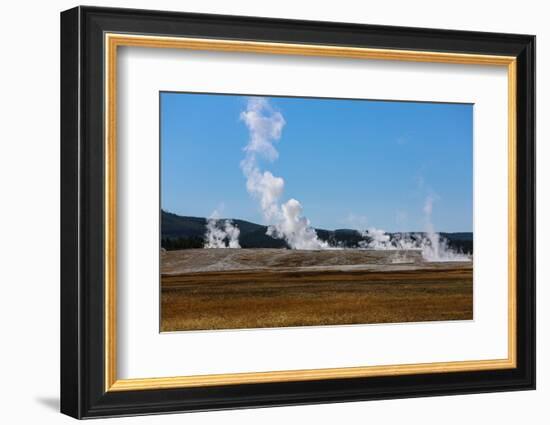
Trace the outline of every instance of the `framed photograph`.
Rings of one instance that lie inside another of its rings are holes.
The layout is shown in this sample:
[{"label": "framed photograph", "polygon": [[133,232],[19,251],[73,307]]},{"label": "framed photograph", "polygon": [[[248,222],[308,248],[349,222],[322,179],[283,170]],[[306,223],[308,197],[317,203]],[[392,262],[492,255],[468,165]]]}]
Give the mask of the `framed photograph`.
[{"label": "framed photograph", "polygon": [[80,418],[535,389],[535,74],[535,36],[120,9],[78,7],[61,13],[61,191],[62,195],[61,364],[61,412]]}]

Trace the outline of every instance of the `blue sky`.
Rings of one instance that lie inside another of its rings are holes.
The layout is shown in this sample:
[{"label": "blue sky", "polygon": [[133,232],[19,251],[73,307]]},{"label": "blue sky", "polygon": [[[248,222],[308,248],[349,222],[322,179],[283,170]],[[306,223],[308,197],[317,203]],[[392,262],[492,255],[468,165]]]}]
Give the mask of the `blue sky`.
[{"label": "blue sky", "polygon": [[[437,231],[472,231],[473,208],[473,105],[383,101],[266,97],[273,108],[282,114],[286,123],[280,139],[274,144],[280,156],[273,162],[264,161],[259,165],[286,180],[281,202],[296,197],[304,207],[303,213],[314,227],[327,229],[376,227],[388,231],[422,231],[426,225],[424,206],[429,196],[434,200],[431,219]],[[239,218],[259,223],[264,223],[258,204],[246,190],[246,183],[240,165],[249,136],[247,127],[239,118],[247,103],[248,96],[177,93],[161,93],[161,208],[182,215],[206,217],[217,209],[223,217]]]}]

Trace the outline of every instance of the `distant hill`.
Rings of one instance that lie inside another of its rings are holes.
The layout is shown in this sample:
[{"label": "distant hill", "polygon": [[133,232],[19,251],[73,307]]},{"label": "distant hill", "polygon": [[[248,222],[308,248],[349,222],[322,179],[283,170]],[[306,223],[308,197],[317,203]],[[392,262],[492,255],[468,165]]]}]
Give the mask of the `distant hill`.
[{"label": "distant hill", "polygon": [[[206,231],[206,218],[181,216],[168,212],[162,211],[161,218],[161,227],[162,239],[190,239],[203,238]],[[261,225],[238,219],[231,219],[234,225],[239,228],[240,232],[239,242],[242,248],[284,248],[288,246],[284,240],[276,239],[266,235],[267,226]]]},{"label": "distant hill", "polygon": [[[162,246],[167,249],[202,248],[206,229],[206,218],[198,217],[180,216],[171,212],[161,211],[161,232]],[[237,219],[230,219],[240,230],[239,242],[242,248],[289,248],[284,240],[272,238],[266,234],[267,226]],[[333,245],[348,247],[354,247],[363,239],[357,231],[352,229],[339,229],[333,230],[315,229],[319,238],[324,241],[328,241]],[[473,234],[469,232],[458,232],[456,233],[441,233],[441,235],[448,240],[450,246],[465,253],[473,253]],[[410,233],[422,234],[422,232],[412,232]],[[398,233],[390,234],[391,237]]]}]

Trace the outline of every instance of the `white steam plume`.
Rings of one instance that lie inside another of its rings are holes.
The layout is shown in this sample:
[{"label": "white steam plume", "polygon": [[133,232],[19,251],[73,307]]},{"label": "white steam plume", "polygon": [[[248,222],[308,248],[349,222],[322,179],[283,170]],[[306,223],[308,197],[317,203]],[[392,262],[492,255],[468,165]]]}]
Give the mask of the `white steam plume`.
[{"label": "white steam plume", "polygon": [[323,249],[328,248],[328,244],[320,240],[307,218],[302,216],[302,207],[298,200],[292,199],[281,205],[280,198],[284,190],[284,179],[273,175],[270,171],[262,171],[257,161],[262,158],[269,161],[273,161],[278,158],[278,153],[274,145],[280,138],[284,127],[286,123],[281,113],[274,110],[265,98],[257,97],[251,97],[248,101],[246,110],[241,113],[240,117],[249,130],[249,141],[245,148],[245,157],[241,163],[241,168],[247,180],[246,185],[248,191],[259,203],[265,221],[270,224],[266,233],[275,238],[284,239],[292,249]]},{"label": "white steam plume", "polygon": [[291,199],[281,206],[283,219],[276,224],[268,227],[267,234],[273,237],[278,238],[285,239],[290,246],[295,249],[309,250],[324,249],[329,248],[328,243],[320,240],[315,231],[310,225],[309,219],[301,215],[303,209],[300,203],[295,199]]},{"label": "white steam plume", "polygon": [[205,238],[205,248],[240,248],[239,239],[240,229],[233,224],[231,220],[220,220],[217,211],[216,211],[207,219]]},{"label": "white steam plume", "polygon": [[421,250],[423,258],[427,261],[432,262],[470,261],[470,257],[449,247],[448,241],[435,231],[432,221],[432,217],[434,198],[431,196],[427,196],[423,209],[425,220],[426,231],[424,235],[418,234],[400,233],[389,236],[384,230],[373,228],[358,232],[367,240],[359,241],[359,248],[381,250]]},{"label": "white steam plume", "polygon": [[461,261],[468,261],[470,260],[468,256],[462,253],[457,252],[449,247],[446,239],[441,237],[439,233],[435,232],[432,220],[432,216],[434,199],[431,195],[426,198],[423,210],[425,215],[426,227],[426,237],[427,241],[423,245],[423,256],[427,261],[434,262]]},{"label": "white steam plume", "polygon": [[384,230],[372,227],[367,230],[360,232],[363,237],[369,238],[369,242],[363,241],[359,242],[360,246],[364,248],[377,249],[388,249],[397,248],[393,246],[391,242],[390,237]]},{"label": "white steam plume", "polygon": [[258,165],[258,158],[264,158],[270,161],[277,159],[278,153],[273,144],[280,139],[285,122],[281,113],[273,111],[266,99],[253,97],[248,100],[247,109],[241,113],[240,117],[245,123],[249,130],[250,137],[245,149],[246,155],[241,164],[241,168],[247,180],[247,190],[254,197],[259,200],[264,219],[269,222],[277,218],[279,211],[279,199],[284,189],[284,179],[276,177],[269,171],[261,171]]}]

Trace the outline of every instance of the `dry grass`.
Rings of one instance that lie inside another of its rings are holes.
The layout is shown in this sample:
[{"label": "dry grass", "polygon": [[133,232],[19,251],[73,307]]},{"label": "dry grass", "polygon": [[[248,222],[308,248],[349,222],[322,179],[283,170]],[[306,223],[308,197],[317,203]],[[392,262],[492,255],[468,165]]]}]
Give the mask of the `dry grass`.
[{"label": "dry grass", "polygon": [[280,327],[402,322],[410,322],[472,319],[473,291],[471,266],[447,265],[398,271],[332,270],[238,270],[177,274],[163,274],[161,280],[162,290],[161,331]]}]

